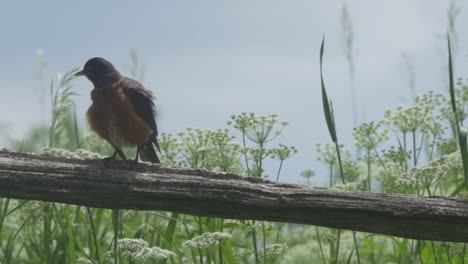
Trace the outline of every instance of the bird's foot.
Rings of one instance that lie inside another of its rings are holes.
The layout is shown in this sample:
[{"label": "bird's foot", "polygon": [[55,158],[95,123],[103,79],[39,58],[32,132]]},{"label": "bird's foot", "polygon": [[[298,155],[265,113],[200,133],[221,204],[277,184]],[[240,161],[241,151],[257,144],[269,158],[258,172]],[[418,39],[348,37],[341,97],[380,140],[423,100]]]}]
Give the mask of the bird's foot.
[{"label": "bird's foot", "polygon": [[107,157],[102,159],[103,162],[105,167],[109,168],[110,166],[110,164],[111,162],[116,160],[115,156],[110,156],[112,157]]},{"label": "bird's foot", "polygon": [[127,164],[129,164],[129,170],[134,170],[135,168],[138,164],[138,160],[131,159],[127,159]]}]

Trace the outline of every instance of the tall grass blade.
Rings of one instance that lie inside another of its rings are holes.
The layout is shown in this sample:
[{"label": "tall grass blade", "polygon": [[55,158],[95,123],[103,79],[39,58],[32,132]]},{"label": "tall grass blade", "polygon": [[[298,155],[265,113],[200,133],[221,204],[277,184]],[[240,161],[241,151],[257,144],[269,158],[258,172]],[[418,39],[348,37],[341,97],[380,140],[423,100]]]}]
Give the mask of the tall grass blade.
[{"label": "tall grass blade", "polygon": [[222,246],[222,253],[227,264],[239,264],[239,260],[234,257],[234,253],[232,243],[229,242]]},{"label": "tall grass blade", "polygon": [[52,238],[51,223],[52,211],[52,207],[51,209],[52,204],[48,203],[43,207],[43,216],[42,214],[43,222],[43,231],[42,252],[42,256],[44,259],[45,263],[50,263],[52,252],[51,253]]},{"label": "tall grass blade", "polygon": [[[166,229],[165,236],[166,238],[163,243],[163,247],[164,249],[168,249],[171,247],[175,234],[177,222],[179,219],[179,214],[177,213],[172,213]],[[167,261],[167,259],[165,259],[158,262],[161,264],[165,264]]]},{"label": "tall grass blade", "polygon": [[[8,213],[7,213],[10,200],[9,198],[5,198],[0,198],[0,233],[0,235],[3,227],[4,221]],[[5,205],[3,205],[3,203],[4,199],[5,199]]]},{"label": "tall grass blade", "polygon": [[463,165],[463,169],[466,187],[468,188],[468,163],[467,142],[467,134],[462,132],[460,128],[460,124],[457,110],[455,94],[455,86],[454,81],[453,66],[451,46],[450,38],[449,33],[447,33],[448,55],[449,80],[449,86],[452,109],[454,114],[457,132],[459,143],[460,151]]},{"label": "tall grass blade", "polygon": [[467,139],[468,133],[467,129],[461,127],[459,137],[459,141],[462,159],[464,176],[465,182],[466,187],[468,188],[468,155],[467,150],[468,144]]},{"label": "tall grass blade", "polygon": [[94,244],[95,248],[96,258],[97,259],[99,264],[101,263],[101,257],[99,251],[99,244],[98,242],[96,230],[92,213],[91,209],[88,207],[86,207],[90,223],[92,231]]},{"label": "tall grass blade", "polygon": [[332,101],[329,101],[325,87],[323,76],[323,69],[322,71],[323,65],[322,67],[323,63],[324,43],[325,37],[323,37],[320,50],[320,74],[321,80],[322,98],[323,106],[325,117],[329,132],[333,142],[337,141],[336,131],[335,126],[333,114],[333,111],[330,105]]},{"label": "tall grass blade", "polygon": [[[327,95],[323,78],[323,64],[324,42],[324,37],[323,37],[320,50],[320,75],[321,79],[322,99],[325,117],[331,138],[336,148],[337,157],[338,159],[340,172],[343,184],[345,184],[345,179],[344,175],[343,168],[339,146],[337,137],[336,128],[333,110],[332,104],[331,100],[329,100]],[[360,256],[356,237],[356,233],[354,230],[353,233],[354,243],[355,247],[357,260],[359,264],[360,264]],[[336,260],[338,263],[338,257],[340,238],[340,230],[338,230],[338,234],[336,256]]]},{"label": "tall grass blade", "polygon": [[118,254],[117,245],[119,234],[119,220],[120,210],[118,209],[113,209],[112,212],[112,221],[114,233],[113,245],[114,255],[114,264],[118,264]]},{"label": "tall grass blade", "polygon": [[69,253],[70,263],[75,264],[76,264],[76,256],[75,243],[75,239],[73,230],[72,225],[72,219],[69,207],[71,206],[67,205],[65,207],[65,213],[67,229],[68,242],[69,248]]}]

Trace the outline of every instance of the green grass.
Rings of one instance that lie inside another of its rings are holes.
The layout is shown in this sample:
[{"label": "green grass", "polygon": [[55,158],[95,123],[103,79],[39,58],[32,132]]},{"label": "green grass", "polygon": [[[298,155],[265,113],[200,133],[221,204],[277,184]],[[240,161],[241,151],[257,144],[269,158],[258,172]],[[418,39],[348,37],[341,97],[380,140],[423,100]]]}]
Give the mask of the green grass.
[{"label": "green grass", "polygon": [[[430,241],[412,241],[407,239],[311,226],[252,221],[220,219],[165,212],[99,209],[70,205],[0,198],[0,263],[7,263],[166,263],[170,264],[183,263],[207,264],[276,263],[452,263],[457,264],[468,263],[467,244]],[[413,106],[391,109],[383,119],[356,129],[354,134],[356,142],[366,153],[367,157],[354,157],[338,141],[335,114],[326,90],[323,72],[324,41],[320,50],[320,69],[323,111],[332,143],[324,142],[317,148],[317,156],[329,172],[329,187],[370,191],[371,182],[377,183],[371,191],[398,193],[425,196],[444,196],[467,197],[466,134],[460,125],[467,114],[459,104],[468,104],[468,85],[462,80],[455,84],[449,39],[449,95],[429,93],[416,97]],[[167,165],[236,173],[249,177],[265,176],[265,167],[268,163],[276,173],[269,176],[271,180],[280,179],[282,168],[286,167],[296,148],[279,144],[278,137],[287,126],[277,115],[258,116],[254,114],[242,113],[231,117],[227,130],[186,129],[175,135],[161,134],[162,161]],[[75,152],[79,147],[105,156],[110,154],[108,144],[81,128],[73,109],[72,79],[69,79],[51,93],[52,104],[50,108],[53,118],[47,129],[32,129],[31,137],[22,140],[21,149],[40,151],[41,147],[51,146],[69,151],[52,151],[58,155],[74,153],[89,157],[90,153]],[[447,173],[421,176],[417,173],[428,166],[445,166]],[[222,231],[227,239],[198,242],[193,238]],[[314,171],[304,170],[305,183],[313,182]],[[443,127],[456,127],[456,135]],[[147,260],[154,256],[168,258]],[[265,162],[272,157],[275,162]],[[440,124],[441,131],[435,129]],[[161,250],[170,250],[173,254]]]}]

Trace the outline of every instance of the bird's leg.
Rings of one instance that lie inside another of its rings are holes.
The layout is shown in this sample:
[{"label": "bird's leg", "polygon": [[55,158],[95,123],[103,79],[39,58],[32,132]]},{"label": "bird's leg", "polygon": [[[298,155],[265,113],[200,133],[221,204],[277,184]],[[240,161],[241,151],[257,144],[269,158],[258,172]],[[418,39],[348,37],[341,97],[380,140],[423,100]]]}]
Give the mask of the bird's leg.
[{"label": "bird's leg", "polygon": [[137,145],[136,156],[134,160],[129,160],[131,164],[130,166],[130,170],[133,170],[136,165],[138,164],[139,156],[139,147],[141,146]]},{"label": "bird's leg", "polygon": [[116,158],[117,150],[115,150],[113,155],[109,157],[107,157],[103,159],[104,165],[107,167],[109,167],[109,161],[111,160],[115,160]]},{"label": "bird's leg", "polygon": [[135,163],[138,163],[139,157],[139,151],[140,145],[137,145],[136,156],[134,160]]},{"label": "bird's leg", "polygon": [[115,151],[113,155],[109,157],[103,159],[110,160],[116,160],[117,153],[121,158],[122,160],[126,160],[127,158],[123,151],[119,148],[118,147],[114,147]]},{"label": "bird's leg", "polygon": [[109,167],[109,163],[107,163],[111,160],[116,160],[117,153],[123,160],[125,160],[127,159],[125,154],[119,147],[115,146],[112,144],[115,150],[113,155],[109,157],[104,158],[103,160],[106,167]]},{"label": "bird's leg", "polygon": [[117,151],[115,148],[114,154],[112,156],[104,158],[103,160],[105,161],[114,160],[116,159]]},{"label": "bird's leg", "polygon": [[117,154],[121,157],[122,160],[127,160],[127,158],[125,154],[122,150],[121,148],[117,147],[115,149]]}]

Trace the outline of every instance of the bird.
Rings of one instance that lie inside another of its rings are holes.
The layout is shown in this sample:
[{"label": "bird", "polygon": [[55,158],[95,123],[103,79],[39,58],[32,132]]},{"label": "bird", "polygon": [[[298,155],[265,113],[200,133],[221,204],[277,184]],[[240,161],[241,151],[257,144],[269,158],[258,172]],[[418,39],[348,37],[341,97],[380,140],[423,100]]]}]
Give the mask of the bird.
[{"label": "bird", "polygon": [[157,137],[158,133],[156,121],[155,98],[153,93],[136,80],[123,76],[110,62],[103,58],[96,57],[88,60],[81,71],[76,72],[73,76],[86,76],[92,83],[95,86],[91,92],[91,97],[92,103],[86,114],[89,125],[101,138],[105,140],[113,147],[115,151],[113,155],[106,159],[115,159],[118,154],[122,160],[128,160],[121,147],[136,147],[137,149],[134,164],[137,164],[140,156],[141,160],[159,164],[161,163],[154,147],[160,150]]}]

